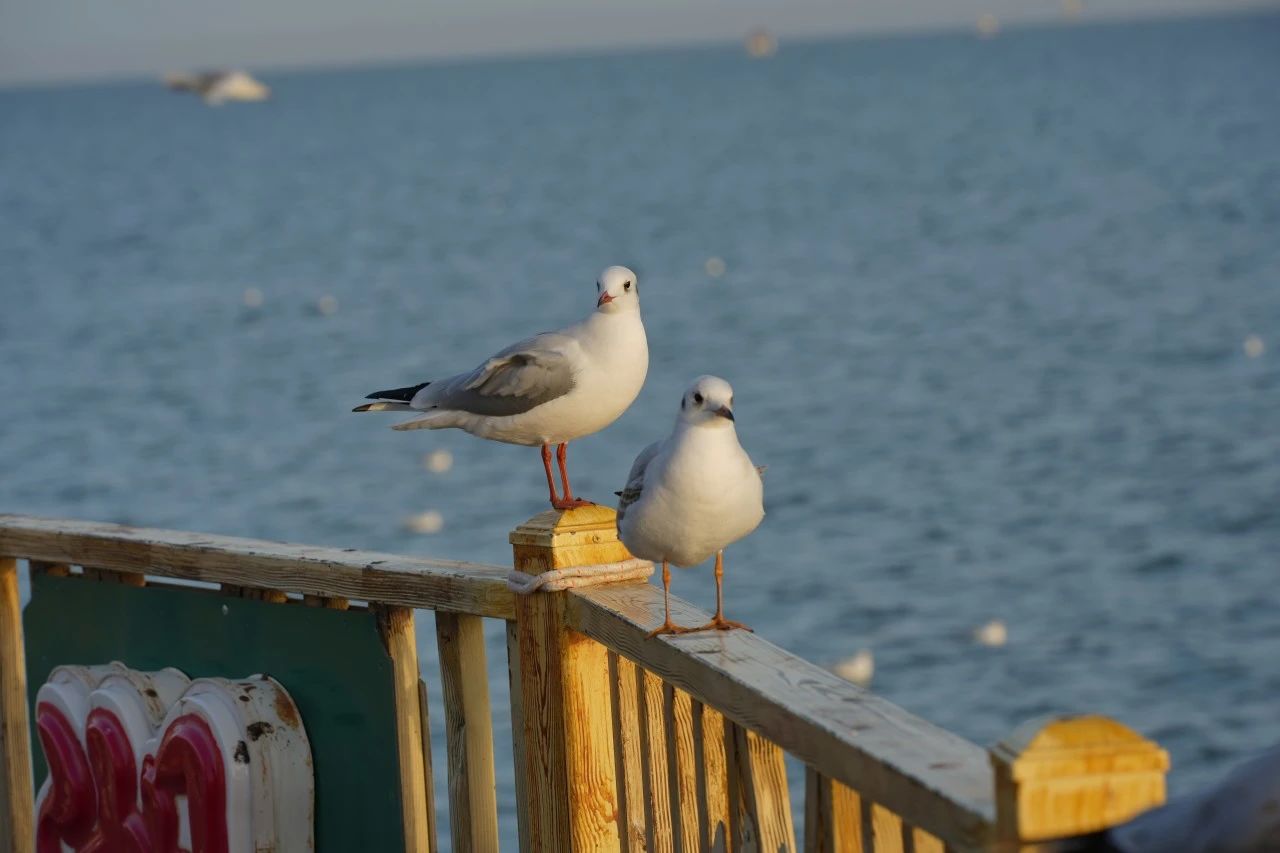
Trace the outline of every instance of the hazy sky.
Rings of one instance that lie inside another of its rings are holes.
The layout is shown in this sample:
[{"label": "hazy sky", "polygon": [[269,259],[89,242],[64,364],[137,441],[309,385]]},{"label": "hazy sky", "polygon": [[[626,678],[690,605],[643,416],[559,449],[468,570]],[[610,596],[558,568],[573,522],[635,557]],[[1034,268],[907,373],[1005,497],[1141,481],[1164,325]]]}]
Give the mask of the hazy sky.
[{"label": "hazy sky", "polygon": [[[552,0],[539,4],[518,0],[202,0],[0,0],[0,83],[100,76],[149,75],[168,70],[237,65],[259,68],[490,54],[544,52],[736,39],[755,27],[766,27],[781,36],[835,34],[971,25],[981,13],[993,13],[1005,24],[1063,20],[1063,0],[660,0]],[[1085,19],[1280,8],[1280,0],[1083,0]]]}]

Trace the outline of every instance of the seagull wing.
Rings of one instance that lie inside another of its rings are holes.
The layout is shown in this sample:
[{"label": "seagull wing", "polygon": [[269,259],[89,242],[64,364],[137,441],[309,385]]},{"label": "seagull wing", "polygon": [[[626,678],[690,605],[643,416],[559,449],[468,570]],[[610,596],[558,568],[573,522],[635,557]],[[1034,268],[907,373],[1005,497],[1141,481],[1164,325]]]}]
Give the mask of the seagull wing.
[{"label": "seagull wing", "polygon": [[627,508],[640,499],[643,489],[645,472],[649,464],[662,448],[664,441],[658,441],[646,447],[636,458],[630,471],[626,485],[622,491],[616,493],[619,497],[617,513],[617,519],[620,523],[626,512]]},{"label": "seagull wing", "polygon": [[560,333],[546,333],[515,344],[503,350],[472,371],[424,387],[414,397],[411,404],[414,409],[429,411],[435,409],[461,411],[484,416],[506,416],[520,414],[569,392],[575,385],[574,357],[580,351],[576,339]]}]

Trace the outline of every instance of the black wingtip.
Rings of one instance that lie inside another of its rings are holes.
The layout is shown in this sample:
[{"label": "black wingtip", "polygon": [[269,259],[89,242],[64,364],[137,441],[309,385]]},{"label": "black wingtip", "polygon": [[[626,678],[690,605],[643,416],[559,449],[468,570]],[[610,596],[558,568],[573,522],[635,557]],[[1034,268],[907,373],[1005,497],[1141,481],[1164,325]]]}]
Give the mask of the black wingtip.
[{"label": "black wingtip", "polygon": [[417,392],[431,383],[425,382],[417,385],[396,389],[391,389],[375,392],[366,396],[366,399],[375,400],[383,400],[405,402],[410,402]]},{"label": "black wingtip", "polygon": [[620,491],[616,491],[614,492],[615,496],[621,497],[622,496],[622,492]]}]

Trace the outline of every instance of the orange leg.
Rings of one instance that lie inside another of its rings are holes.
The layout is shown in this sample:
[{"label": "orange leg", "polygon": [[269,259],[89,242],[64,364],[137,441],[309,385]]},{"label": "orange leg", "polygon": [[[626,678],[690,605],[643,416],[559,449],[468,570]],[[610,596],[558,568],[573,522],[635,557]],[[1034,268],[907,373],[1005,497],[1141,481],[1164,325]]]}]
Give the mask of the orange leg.
[{"label": "orange leg", "polygon": [[695,630],[730,630],[736,628],[750,631],[754,630],[745,624],[724,618],[723,609],[723,551],[717,551],[715,565],[716,593],[717,606],[715,615],[711,621]]},{"label": "orange leg", "polygon": [[662,625],[647,634],[647,638],[668,634],[681,634],[696,631],[701,629],[676,625],[671,621],[669,599],[669,591],[671,576],[668,562],[664,560],[662,564],[664,595],[664,621]]},{"label": "orange leg", "polygon": [[556,507],[559,500],[556,490],[551,465],[551,449],[549,444],[542,444],[541,453],[549,490],[550,501],[553,507]]},{"label": "orange leg", "polygon": [[[590,501],[574,498],[566,469],[567,449],[567,441],[558,445],[556,455],[563,488],[564,498],[557,500],[554,496],[554,486],[552,490],[553,494],[552,503],[553,508],[564,510],[584,506],[593,505]],[[544,446],[544,458],[549,451]],[[551,477],[548,461],[548,477]]]}]

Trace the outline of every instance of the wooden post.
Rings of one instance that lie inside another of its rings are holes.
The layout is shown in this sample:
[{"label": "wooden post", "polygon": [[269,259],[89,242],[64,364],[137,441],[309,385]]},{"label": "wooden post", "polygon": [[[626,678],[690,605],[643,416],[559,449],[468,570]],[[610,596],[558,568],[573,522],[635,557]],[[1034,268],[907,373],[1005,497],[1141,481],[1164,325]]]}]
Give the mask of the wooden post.
[{"label": "wooden post", "polygon": [[1024,724],[989,751],[994,770],[998,837],[1007,846],[1086,834],[1122,823],[1149,808],[1162,804],[1165,798],[1165,774],[1170,765],[1166,751],[1120,723],[1101,716],[1066,716]]},{"label": "wooden post", "polygon": [[0,556],[0,853],[30,853],[34,844],[34,805],[26,688],[24,646],[17,578],[17,560]]},{"label": "wooden post", "polygon": [[[606,648],[566,627],[563,593],[538,592],[516,597],[514,628],[517,641],[510,664],[513,669],[513,721],[520,721],[515,737],[516,772],[522,776],[522,847],[530,851],[617,851],[621,849],[609,662]],[[564,512],[546,511],[516,528],[510,535],[516,569],[532,575],[573,566],[618,562],[631,557],[617,537],[614,510],[592,505]]]}]

